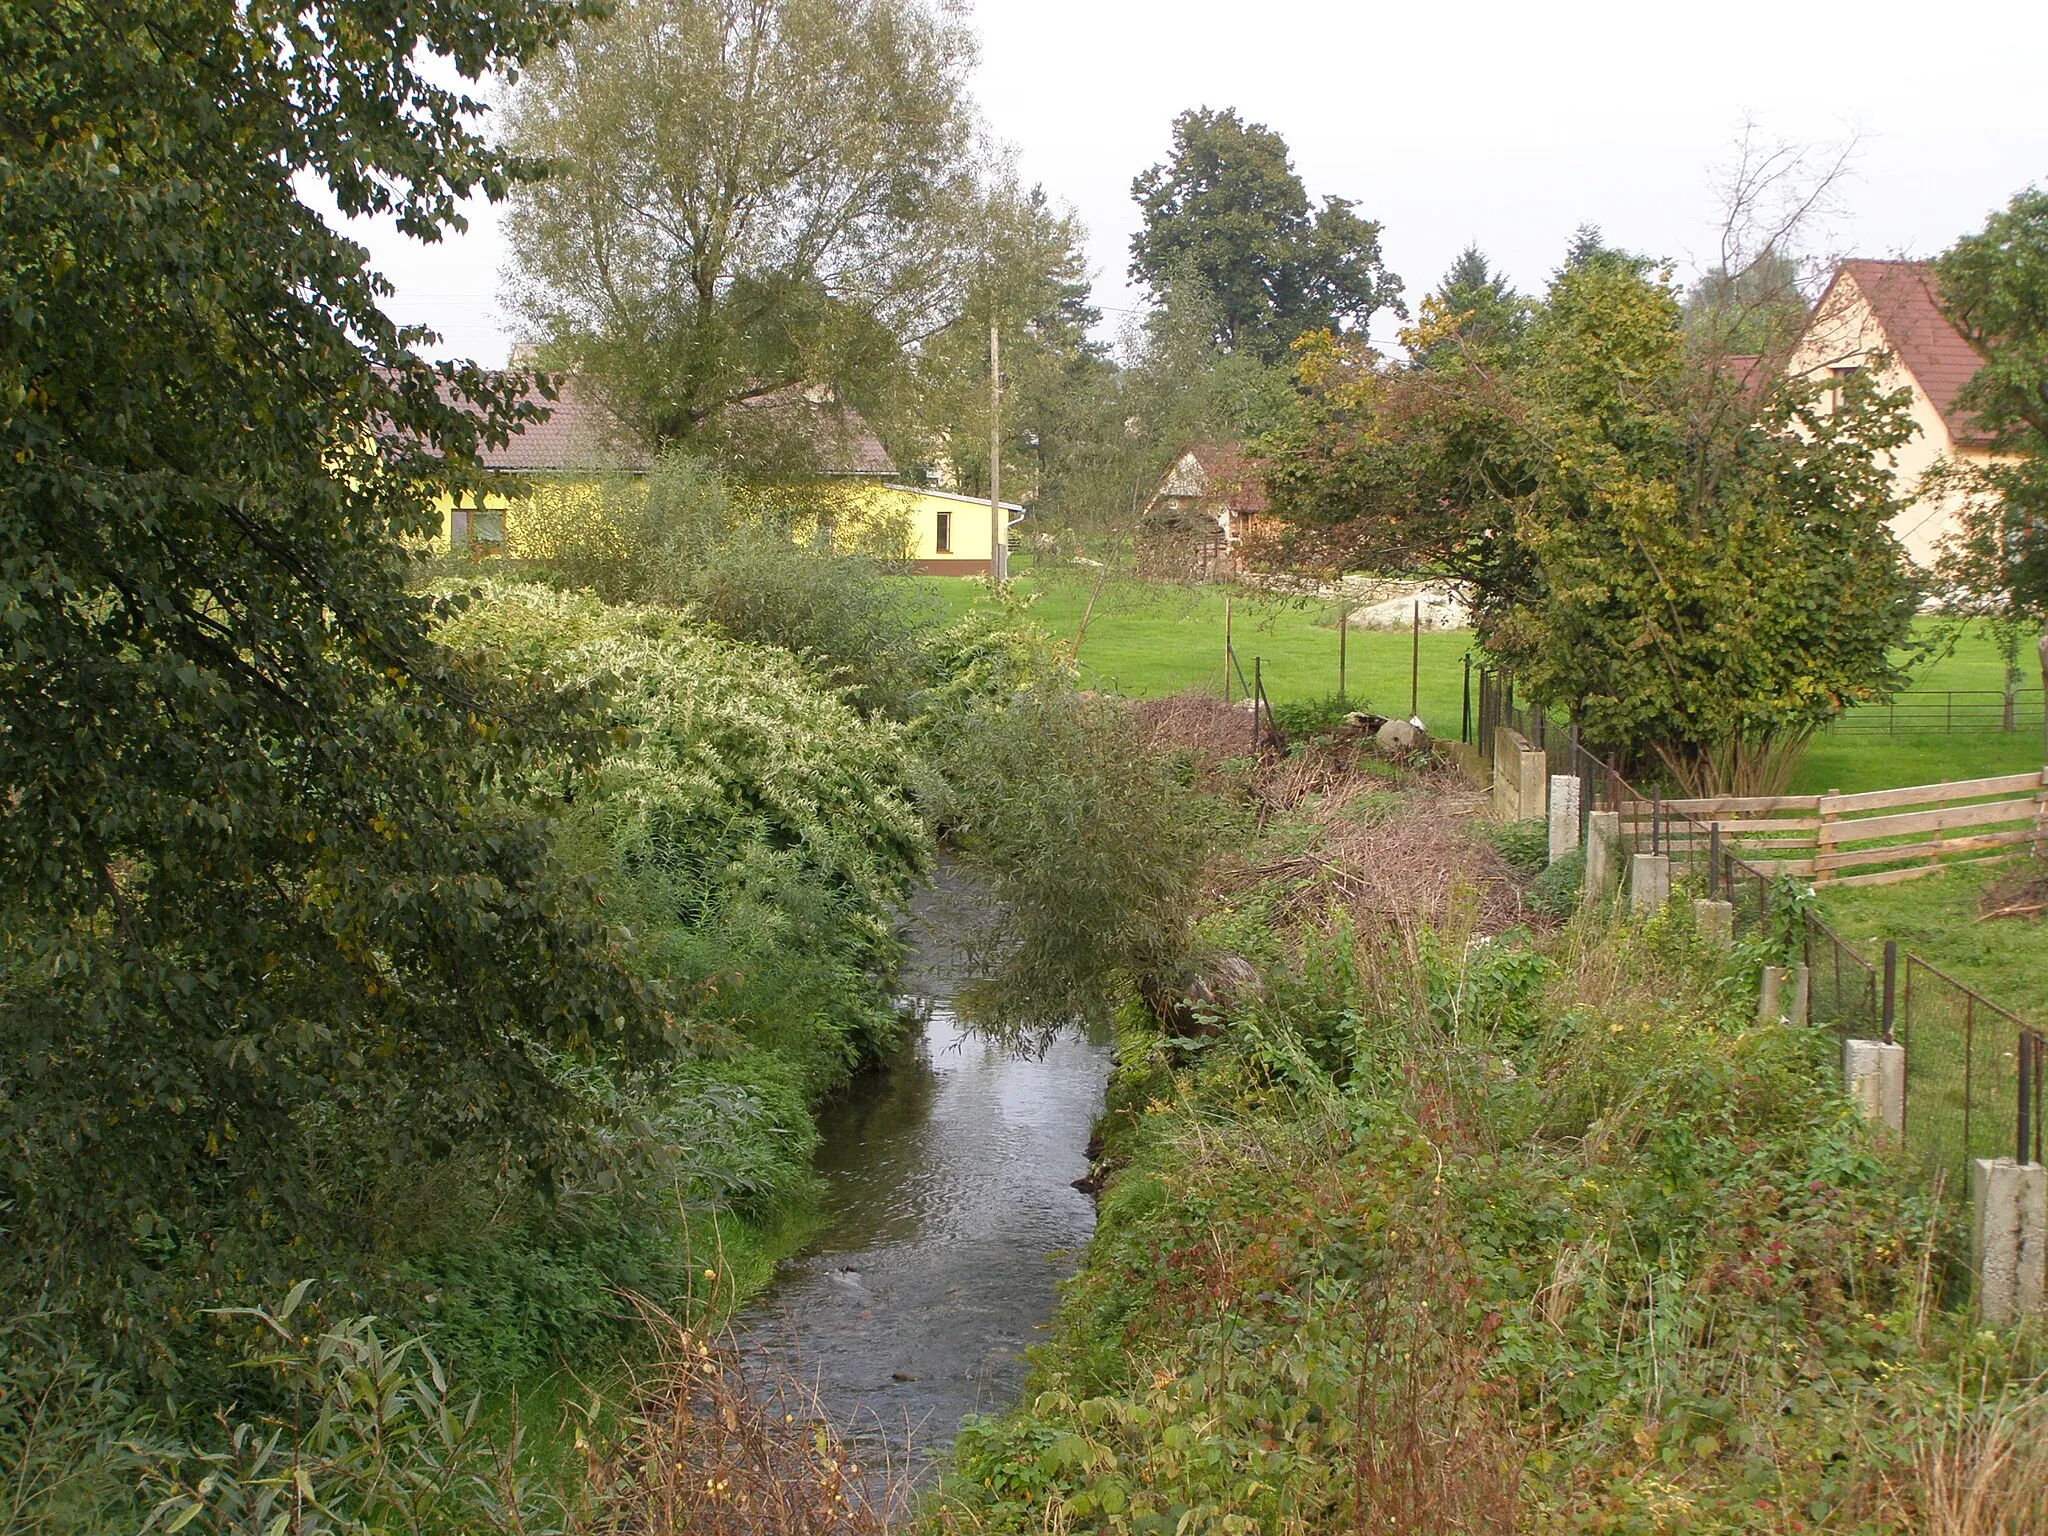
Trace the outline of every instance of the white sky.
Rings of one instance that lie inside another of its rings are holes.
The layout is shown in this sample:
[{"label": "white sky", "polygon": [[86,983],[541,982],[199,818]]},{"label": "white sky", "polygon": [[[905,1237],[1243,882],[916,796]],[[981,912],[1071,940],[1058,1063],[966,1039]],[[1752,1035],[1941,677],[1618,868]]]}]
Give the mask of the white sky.
[{"label": "white sky", "polygon": [[[1327,0],[979,0],[973,11],[984,49],[976,91],[996,135],[1017,147],[1024,174],[1076,209],[1089,228],[1098,302],[1113,311],[1140,302],[1125,284],[1133,175],[1167,155],[1172,116],[1188,106],[1231,107],[1283,134],[1312,196],[1346,195],[1382,224],[1385,256],[1413,298],[1430,289],[1467,240],[1476,240],[1521,288],[1538,290],[1579,223],[1600,224],[1610,242],[1688,263],[1709,256],[1719,215],[1712,180],[1747,117],[1765,138],[1823,142],[1862,138],[1839,218],[1821,243],[1834,254],[1933,255],[2024,186],[2048,178],[2048,3],[2038,0],[1827,6],[1729,0],[1718,7],[1569,0],[1382,6]],[[490,209],[479,209],[466,237],[423,248],[384,230],[353,229],[398,288],[393,315],[443,332],[440,354],[503,362],[511,335],[495,301],[503,250]],[[1392,338],[1383,316],[1374,339]]]}]

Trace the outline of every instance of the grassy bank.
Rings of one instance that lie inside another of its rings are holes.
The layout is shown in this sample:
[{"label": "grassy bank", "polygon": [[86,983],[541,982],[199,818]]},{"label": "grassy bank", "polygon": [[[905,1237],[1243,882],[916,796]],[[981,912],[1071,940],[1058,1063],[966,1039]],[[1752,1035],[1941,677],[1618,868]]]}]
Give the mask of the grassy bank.
[{"label": "grassy bank", "polygon": [[[1457,815],[1458,787],[1432,778],[1365,798],[1296,764],[1285,770],[1316,787],[1286,806],[1262,805],[1259,837],[1215,881],[1205,931],[1239,980],[1190,1032],[1127,1016],[1103,1134],[1103,1221],[1021,1408],[964,1434],[941,1528],[984,1531],[1880,1532],[2032,1529],[2048,1515],[2037,1476],[2048,1464],[2035,1342],[1973,1327],[1955,1212],[1935,1207],[1915,1171],[1874,1142],[1835,1087],[1830,1039],[1754,1022],[1755,952],[1727,964],[1694,941],[1684,909],[1621,928],[1515,913]],[[1959,1487],[1974,1488],[1979,1525],[1949,1525]]]}]

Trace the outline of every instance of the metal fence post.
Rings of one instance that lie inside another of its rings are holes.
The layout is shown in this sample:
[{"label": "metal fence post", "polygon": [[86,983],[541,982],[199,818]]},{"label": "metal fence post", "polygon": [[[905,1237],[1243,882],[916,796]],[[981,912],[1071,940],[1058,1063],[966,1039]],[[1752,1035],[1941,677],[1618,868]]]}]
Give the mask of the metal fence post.
[{"label": "metal fence post", "polygon": [[1716,898],[1721,865],[1722,853],[1722,825],[1717,821],[1711,824],[1708,878],[1708,899]]},{"label": "metal fence post", "polygon": [[2032,1126],[2030,1122],[2033,1063],[2036,1043],[2031,1030],[2021,1030],[2018,1037],[2018,1086],[2016,1163],[2025,1166],[2030,1160]]},{"label": "metal fence post", "polygon": [[1461,742],[1471,743],[1472,713],[1471,678],[1472,674],[1472,660],[1469,651],[1464,657],[1464,675],[1463,704],[1461,720]]},{"label": "metal fence post", "polygon": [[1252,750],[1255,755],[1258,751],[1260,744],[1260,724],[1259,720],[1260,702],[1263,696],[1261,659],[1255,655],[1252,706]]},{"label": "metal fence post", "polygon": [[1897,961],[1897,942],[1888,940],[1883,947],[1883,982],[1881,1023],[1883,1044],[1895,1044],[1895,996]]}]

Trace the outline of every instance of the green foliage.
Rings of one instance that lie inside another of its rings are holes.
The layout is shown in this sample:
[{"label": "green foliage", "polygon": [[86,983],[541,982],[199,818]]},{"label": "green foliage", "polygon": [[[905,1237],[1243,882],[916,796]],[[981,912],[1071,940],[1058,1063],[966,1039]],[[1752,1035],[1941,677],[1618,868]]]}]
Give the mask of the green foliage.
[{"label": "green foliage", "polygon": [[1569,917],[1577,909],[1582,895],[1585,866],[1585,852],[1581,846],[1546,864],[1530,884],[1526,897],[1531,908],[1541,914],[1560,919]]},{"label": "green foliage", "polygon": [[132,1497],[137,1458],[122,1441],[134,1424],[134,1403],[121,1381],[80,1353],[66,1320],[40,1313],[0,1318],[0,1536],[53,1536],[133,1527],[143,1518]]},{"label": "green foliage", "polygon": [[1960,240],[1935,263],[1947,313],[1986,360],[1957,402],[1974,412],[2002,458],[1988,465],[1949,464],[1944,471],[1950,486],[1963,500],[1960,537],[1944,556],[1944,575],[1966,605],[1989,605],[2009,618],[2038,625],[2048,619],[2048,467],[2048,192],[2030,187],[1989,218],[1983,230]]},{"label": "green foliage", "polygon": [[905,346],[957,301],[973,256],[959,217],[974,201],[972,108],[965,91],[974,43],[957,16],[923,0],[789,0],[736,8],[691,0],[628,0],[529,68],[507,105],[508,141],[521,152],[550,159],[558,174],[517,191],[508,222],[519,306],[555,364],[587,370],[630,433],[649,445],[700,444],[759,475],[775,479],[810,456],[807,414],[746,407],[777,387],[828,383],[867,405],[903,367]]},{"label": "green foliage", "polygon": [[155,1504],[142,1530],[239,1536],[288,1530],[316,1536],[452,1536],[461,1532],[545,1532],[566,1530],[568,1510],[559,1497],[531,1485],[519,1468],[519,1443],[495,1444],[479,1423],[480,1397],[457,1398],[441,1363],[417,1337],[388,1344],[371,1318],[358,1316],[309,1336],[289,1326],[310,1282],[303,1282],[275,1309],[237,1309],[223,1317],[253,1325],[245,1366],[277,1409],[258,1417],[219,1414],[217,1442],[161,1448],[151,1456],[146,1483]]},{"label": "green foliage", "polygon": [[1510,865],[1526,875],[1537,875],[1548,863],[1548,825],[1542,819],[1529,819],[1512,823],[1488,824],[1481,833]]},{"label": "green foliage", "polygon": [[[1117,1533],[1189,1528],[1785,1531],[1912,1528],[1935,1489],[1919,1480],[1924,1439],[1945,1416],[1979,1424],[2035,1367],[2028,1345],[1995,1351],[1920,1289],[1926,1243],[1956,1240],[1833,1091],[1825,1039],[1750,1026],[1685,947],[1645,933],[1563,959],[1505,940],[1451,953],[1427,945],[1417,974],[1391,945],[1318,943],[1191,1068],[1172,1073],[1158,1048],[1127,1047],[1110,1094],[1119,1158],[1094,1244],[1020,1409],[964,1428],[946,1493],[981,1530],[1037,1531],[1066,1520]],[[1275,1068],[1276,1029],[1342,1052],[1320,1090]]]},{"label": "green foliage", "polygon": [[1215,341],[1227,351],[1243,351],[1269,365],[1282,362],[1296,338],[1306,332],[1342,329],[1362,336],[1376,310],[1399,307],[1400,282],[1381,263],[1378,224],[1358,218],[1345,198],[1327,198],[1314,210],[1280,136],[1264,125],[1244,123],[1234,110],[1193,109],[1174,119],[1172,159],[1141,174],[1132,185],[1145,222],[1132,242],[1131,275],[1161,295],[1185,283],[1216,308]]},{"label": "green foliage", "polygon": [[565,587],[591,590],[613,603],[652,603],[685,608],[696,623],[729,638],[782,648],[804,658],[827,681],[849,685],[862,708],[901,714],[920,677],[917,646],[933,619],[918,590],[896,578],[905,531],[844,490],[810,481],[779,487],[737,489],[705,461],[674,451],[659,455],[647,476],[609,480],[547,520],[546,536],[533,539],[529,562],[537,573]]},{"label": "green foliage", "polygon": [[[929,835],[909,797],[913,768],[901,729],[861,716],[783,652],[717,641],[692,630],[671,610],[616,605],[539,586],[486,588],[439,632],[448,646],[484,656],[507,673],[599,692],[622,742],[571,785],[557,835],[565,857],[598,878],[609,911],[632,927],[634,966],[671,984],[682,1012],[715,1037],[730,1030],[799,1063],[811,1093],[832,1087],[894,1035],[885,982],[896,958],[895,913],[929,854]],[[561,783],[571,764],[538,769],[537,781]]]},{"label": "green foliage", "polygon": [[428,642],[428,606],[407,591],[400,539],[431,530],[442,490],[475,488],[477,449],[533,413],[476,369],[426,366],[384,314],[361,247],[335,233],[296,189],[325,189],[345,215],[385,214],[423,238],[458,223],[457,202],[536,172],[483,141],[460,83],[515,70],[566,32],[576,7],[530,0],[390,6],[335,0],[309,11],[138,0],[7,11],[0,101],[6,308],[0,332],[0,611],[10,638],[0,668],[0,1207],[0,1287],[54,1297],[130,1364],[174,1378],[167,1338],[228,1287],[284,1278],[281,1244],[353,1244],[357,1216],[327,1198],[333,1168],[401,1170],[484,1147],[508,1181],[551,1181],[581,1139],[582,1110],[550,1076],[559,1054],[658,1055],[662,1033],[579,891],[557,876],[542,822],[493,791],[557,724],[559,700],[496,696]]},{"label": "green foliage", "polygon": [[1273,720],[1283,736],[1290,740],[1329,732],[1342,725],[1347,715],[1366,708],[1364,701],[1331,693],[1315,698],[1295,699],[1273,705]]},{"label": "green foliage", "polygon": [[1755,259],[1733,271],[1720,266],[1709,270],[1686,292],[1682,307],[1688,333],[1696,343],[1718,356],[1743,355],[1776,359],[1790,352],[1807,325],[1808,305],[1800,289],[1798,263],[1781,252],[1768,248]]},{"label": "green foliage", "polygon": [[973,940],[980,980],[963,998],[979,1022],[1002,1035],[1039,1035],[1081,1018],[1103,1018],[1120,988],[1174,987],[1184,966],[1192,930],[1193,896],[1206,856],[1207,807],[1179,784],[1172,762],[1144,748],[1127,713],[1116,702],[1079,693],[1064,657],[1018,615],[973,614],[938,640],[931,653],[932,676],[943,679],[922,696],[912,731],[935,771],[926,809],[986,885],[994,903],[990,918]]},{"label": "green foliage", "polygon": [[[1917,585],[1888,526],[1898,504],[1888,462],[1912,430],[1903,399],[1856,380],[1829,406],[1810,385],[1738,376],[1720,355],[1690,347],[1676,297],[1639,260],[1588,235],[1554,280],[1524,343],[1511,355],[1422,370],[1383,366],[1325,339],[1301,348],[1302,415],[1269,441],[1269,486],[1280,514],[1300,526],[1305,547],[1334,564],[1449,572],[1473,584],[1480,643],[1530,697],[1570,707],[1590,739],[1613,751],[1651,755],[1694,792],[1774,793],[1812,731],[1850,705],[1884,697],[1904,681],[1890,654],[1909,634]],[[1456,337],[1457,317],[1433,305],[1409,339],[1419,355]]]},{"label": "green foliage", "polygon": [[1504,275],[1494,270],[1475,243],[1462,251],[1435,291],[1424,300],[1423,324],[1433,330],[1436,338],[1414,355],[1417,366],[1438,370],[1455,369],[1469,361],[1495,358],[1512,352],[1527,332],[1532,312],[1531,302],[1510,287]]}]

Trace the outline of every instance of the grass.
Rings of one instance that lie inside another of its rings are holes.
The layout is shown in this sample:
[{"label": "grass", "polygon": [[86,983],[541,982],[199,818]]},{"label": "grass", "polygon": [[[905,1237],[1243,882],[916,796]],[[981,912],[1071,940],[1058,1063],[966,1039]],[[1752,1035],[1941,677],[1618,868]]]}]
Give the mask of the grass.
[{"label": "grass", "polygon": [[1819,887],[1823,918],[1845,939],[1875,957],[1890,939],[2030,1021],[2048,1016],[2039,1001],[2048,997],[2048,928],[2038,916],[1978,921],[1980,895],[1988,885],[2015,877],[2031,867],[2019,860],[1995,864],[1964,865],[1923,879],[1892,885],[1860,888]]},{"label": "grass", "polygon": [[[2039,1431],[1987,1457],[1985,1437],[2036,1390],[2033,1334],[2007,1341],[1973,1326],[1961,1264],[1966,1243],[1837,1093],[1831,1039],[1754,1023],[1749,981],[1695,937],[1686,905],[1608,932],[1594,918],[1474,945],[1466,921],[1414,929],[1384,916],[1378,886],[1353,910],[1299,909],[1289,853],[1330,854],[1331,844],[1281,811],[1242,858],[1259,881],[1218,888],[1207,926],[1262,982],[1226,1005],[1224,1028],[1190,1042],[1126,1018],[1100,1131],[1101,1223],[1017,1408],[964,1427],[934,1532],[1371,1531],[1500,1533],[2017,1531],[2043,1529]],[[1961,1497],[1977,1497],[1970,1525],[1947,1517]],[[1443,858],[1433,843],[1407,855],[1418,870]]]},{"label": "grass", "polygon": [[[1140,698],[1222,686],[1225,589],[1108,581],[1098,596],[1078,656],[1084,676],[1093,687]],[[1831,732],[1813,741],[1790,787],[1793,794],[1865,790],[2010,774],[2043,766],[2042,737],[2036,726],[2012,732],[1907,733]],[[1337,604],[1313,599],[1274,600],[1234,591],[1232,633],[1240,664],[1248,677],[1258,657],[1269,696],[1283,704],[1321,699],[1338,692]],[[1410,713],[1411,636],[1402,632],[1353,631],[1347,643],[1346,694],[1354,706],[1391,716]],[[1422,635],[1417,703],[1424,722],[1441,737],[1458,731],[1462,715],[1465,657],[1473,648],[1469,631]],[[1948,652],[1915,665],[1913,690],[1997,690],[2004,665],[1989,637],[1973,630]],[[1032,616],[1050,632],[1071,642],[1080,630],[1091,592],[1088,582],[1065,576],[1049,582],[1025,574],[1015,584],[1033,603]],[[919,582],[942,612],[955,615],[987,597],[979,583],[924,577]],[[1933,640],[1934,625],[1923,622],[1919,638]]]}]

